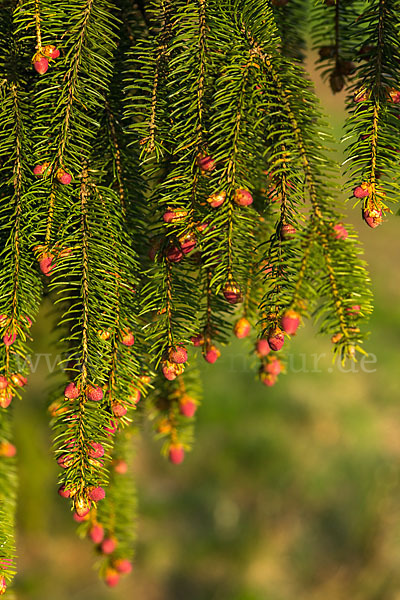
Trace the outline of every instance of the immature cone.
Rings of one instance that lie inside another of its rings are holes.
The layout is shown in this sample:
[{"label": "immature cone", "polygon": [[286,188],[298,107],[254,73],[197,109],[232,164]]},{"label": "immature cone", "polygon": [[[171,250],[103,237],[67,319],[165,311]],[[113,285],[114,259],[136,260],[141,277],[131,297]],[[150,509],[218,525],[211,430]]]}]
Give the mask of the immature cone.
[{"label": "immature cone", "polygon": [[27,383],[28,379],[21,374],[15,373],[13,374],[11,374],[11,379],[14,384],[15,385],[19,387],[24,387]]},{"label": "immature cone", "polygon": [[59,168],[56,173],[56,177],[59,182],[64,185],[68,185],[70,184],[72,180],[72,176],[62,168]]},{"label": "immature cone", "polygon": [[274,356],[272,356],[270,360],[264,365],[264,372],[271,374],[276,376],[280,374],[282,370],[282,364],[279,359]]},{"label": "immature cone", "polygon": [[206,200],[209,205],[214,208],[218,208],[220,206],[225,202],[226,198],[226,193],[225,191],[222,191],[211,194]]},{"label": "immature cone", "polygon": [[73,464],[75,460],[73,455],[71,454],[62,454],[57,460],[58,465],[62,468],[66,469],[73,465]]},{"label": "immature cone", "polygon": [[188,418],[189,418],[193,417],[197,409],[197,406],[194,400],[189,396],[184,395],[180,400],[179,403],[179,408],[182,415]]},{"label": "immature cone", "polygon": [[184,236],[180,238],[179,239],[180,244],[181,248],[182,251],[185,255],[190,253],[195,247],[197,242],[196,237],[192,234],[189,233]]},{"label": "immature cone", "polygon": [[182,364],[173,363],[167,360],[166,360],[161,363],[162,372],[165,378],[170,381],[174,380],[177,376],[183,373],[184,369],[184,365]]},{"label": "immature cone", "polygon": [[85,517],[90,511],[91,505],[91,501],[83,498],[79,498],[74,502],[74,506],[76,514],[80,517]]},{"label": "immature cone", "polygon": [[114,416],[118,418],[125,416],[127,413],[127,407],[121,403],[115,402],[113,402],[111,408]]},{"label": "immature cone", "polygon": [[216,346],[212,345],[210,345],[204,354],[204,358],[207,362],[211,364],[215,363],[217,359],[221,356],[221,354],[219,350]]},{"label": "immature cone", "polygon": [[132,332],[129,330],[127,329],[123,331],[121,335],[121,343],[126,346],[129,347],[133,345],[134,343],[134,336]]},{"label": "immature cone", "polygon": [[296,234],[296,230],[294,226],[288,223],[284,223],[281,228],[280,232],[280,236],[282,240],[285,240],[292,239],[295,234]]},{"label": "immature cone", "polygon": [[163,214],[163,218],[164,222],[168,223],[172,223],[179,222],[183,220],[184,220],[187,215],[187,211],[186,210],[174,209],[170,209],[170,208]]},{"label": "immature cone", "polygon": [[87,395],[89,399],[96,402],[102,400],[103,396],[103,391],[101,387],[88,386]]},{"label": "immature cone", "polygon": [[114,562],[114,566],[117,571],[121,574],[129,574],[132,570],[132,563],[127,559],[121,559],[123,558],[115,560]]},{"label": "immature cone", "polygon": [[6,591],[7,587],[5,578],[4,576],[0,576],[0,595],[3,595]]},{"label": "immature cone", "polygon": [[382,210],[377,208],[372,208],[366,207],[363,211],[363,218],[369,227],[374,228],[378,227],[383,221],[383,217]]},{"label": "immature cone", "polygon": [[97,442],[91,442],[90,444],[90,448],[88,451],[88,455],[93,458],[99,458],[103,456],[105,451],[104,452],[104,448],[101,443]]},{"label": "immature cone", "polygon": [[71,382],[65,387],[64,391],[64,395],[66,398],[71,400],[76,399],[79,397],[79,391],[75,383]]},{"label": "immature cone", "polygon": [[8,381],[6,377],[4,376],[0,376],[0,390],[2,390],[6,389],[8,385]]},{"label": "immature cone", "polygon": [[71,490],[68,489],[67,490],[65,485],[61,485],[58,490],[58,494],[62,497],[65,498],[70,498],[71,496]]},{"label": "immature cone", "polygon": [[183,462],[184,458],[184,449],[182,445],[180,444],[175,444],[170,446],[169,451],[169,459],[171,463],[175,464],[179,464]]},{"label": "immature cone", "polygon": [[333,228],[335,232],[335,239],[346,239],[348,236],[348,232],[347,230],[342,223],[335,224]]},{"label": "immature cone", "polygon": [[190,339],[195,347],[197,347],[203,345],[204,341],[204,338],[202,334],[200,334],[196,336],[192,336]]},{"label": "immature cone", "polygon": [[16,331],[12,332],[11,330],[10,332],[6,332],[3,336],[3,343],[8,347],[12,345],[16,340],[17,335]]},{"label": "immature cone", "polygon": [[253,198],[251,194],[248,190],[244,189],[239,189],[235,191],[234,200],[236,204],[243,207],[251,205],[253,202]]},{"label": "immature cone", "polygon": [[370,194],[371,188],[369,183],[365,182],[358,186],[353,190],[353,194],[356,198],[360,199],[368,197]]},{"label": "immature cone", "polygon": [[47,72],[49,65],[48,59],[40,54],[41,53],[37,53],[33,58],[33,66],[37,73],[41,74],[45,74]]},{"label": "immature cone", "polygon": [[2,441],[0,444],[0,456],[3,457],[10,458],[15,456],[17,452],[16,446],[7,441]]},{"label": "immature cone", "polygon": [[171,348],[169,351],[169,361],[177,364],[181,364],[186,362],[188,357],[186,348],[182,346],[176,346],[175,348]]},{"label": "immature cone", "polygon": [[104,580],[108,587],[115,587],[119,582],[120,576],[118,572],[114,569],[110,567],[108,567],[105,572],[105,575]]},{"label": "immature cone", "polygon": [[115,461],[114,465],[114,471],[119,474],[123,475],[127,473],[128,469],[128,466],[126,462],[122,459]]},{"label": "immature cone", "polygon": [[0,407],[3,408],[7,408],[10,404],[12,400],[13,397],[11,391],[1,390],[0,395]]},{"label": "immature cone", "polygon": [[132,388],[130,394],[128,398],[129,402],[135,405],[139,402],[141,397],[141,393],[139,389],[135,388]]},{"label": "immature cone", "polygon": [[58,58],[60,55],[60,51],[53,45],[46,45],[43,49],[43,53],[47,58],[54,59]]},{"label": "immature cone", "polygon": [[284,335],[282,331],[278,328],[277,328],[270,330],[268,337],[268,342],[271,349],[271,350],[275,351],[279,351],[282,347],[284,343]]},{"label": "immature cone", "polygon": [[177,263],[181,261],[184,257],[184,254],[180,248],[176,246],[171,246],[167,249],[166,254],[166,258],[171,262]]},{"label": "immature cone", "polygon": [[240,339],[247,337],[250,333],[251,329],[251,325],[250,323],[246,318],[242,317],[235,323],[233,331],[235,336]]},{"label": "immature cone", "polygon": [[228,281],[225,285],[223,290],[223,294],[226,300],[231,304],[236,304],[242,302],[243,299],[241,291],[238,285],[232,281]]},{"label": "immature cone", "polygon": [[289,309],[282,315],[281,322],[282,327],[285,332],[290,335],[294,335],[295,334],[300,323],[300,316],[295,310]]},{"label": "immature cone", "polygon": [[89,530],[89,536],[94,544],[99,544],[103,541],[104,537],[104,529],[102,525],[95,522]]},{"label": "immature cone", "polygon": [[352,305],[351,307],[347,307],[346,311],[347,311],[349,315],[356,316],[361,310],[361,306],[359,305]]},{"label": "immature cone", "polygon": [[273,374],[267,373],[263,373],[260,375],[260,379],[263,384],[269,387],[270,387],[276,384],[277,380],[277,376]]},{"label": "immature cone", "polygon": [[202,171],[209,172],[213,171],[215,168],[215,161],[208,155],[198,155],[196,160],[197,164]]},{"label": "immature cone", "polygon": [[44,162],[46,163],[39,164],[35,166],[33,170],[33,174],[38,178],[40,178],[44,177],[50,173],[49,166],[50,168],[50,163],[48,162]]},{"label": "immature cone", "polygon": [[55,267],[53,263],[54,255],[50,254],[48,255],[43,256],[39,262],[39,267],[41,271],[41,272],[47,276],[49,276]]},{"label": "immature cone", "polygon": [[103,541],[101,545],[101,550],[103,554],[110,554],[114,552],[117,546],[117,543],[115,539],[116,538],[108,537],[103,540]]},{"label": "immature cone", "polygon": [[105,489],[100,486],[99,486],[90,490],[89,495],[90,499],[95,502],[98,502],[106,497]]},{"label": "immature cone", "polygon": [[264,357],[268,355],[271,350],[271,348],[268,342],[268,340],[263,338],[264,339],[259,339],[256,344],[256,352],[260,357]]}]

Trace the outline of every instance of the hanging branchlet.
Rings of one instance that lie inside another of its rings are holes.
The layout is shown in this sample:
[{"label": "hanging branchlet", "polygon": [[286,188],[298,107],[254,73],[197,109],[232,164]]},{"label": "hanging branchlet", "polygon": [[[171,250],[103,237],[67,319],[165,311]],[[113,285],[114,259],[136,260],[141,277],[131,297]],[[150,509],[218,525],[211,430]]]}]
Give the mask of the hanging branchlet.
[{"label": "hanging branchlet", "polygon": [[312,29],[313,48],[318,52],[317,66],[321,71],[322,78],[329,80],[329,84],[333,93],[338,93],[348,85],[356,67],[354,61],[354,49],[361,45],[363,38],[363,29],[359,27],[358,19],[366,4],[365,0],[327,0],[313,4]]},{"label": "hanging branchlet", "polygon": [[348,106],[350,114],[346,126],[347,155],[346,166],[346,173],[349,179],[349,185],[353,187],[353,197],[362,204],[362,215],[367,225],[374,228],[382,223],[385,211],[389,210],[388,203],[397,202],[398,190],[398,170],[397,141],[399,130],[399,121],[400,83],[398,66],[400,58],[398,46],[394,41],[398,34],[397,20],[398,16],[398,7],[396,2],[371,1],[357,20],[357,26],[363,32],[363,45],[358,48],[357,65]]}]

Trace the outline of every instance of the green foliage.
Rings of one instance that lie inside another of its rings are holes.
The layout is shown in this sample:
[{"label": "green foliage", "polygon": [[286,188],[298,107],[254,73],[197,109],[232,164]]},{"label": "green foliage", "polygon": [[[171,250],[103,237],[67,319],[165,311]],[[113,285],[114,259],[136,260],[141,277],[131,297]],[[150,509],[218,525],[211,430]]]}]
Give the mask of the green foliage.
[{"label": "green foliage", "polygon": [[[133,5],[127,0],[23,0],[15,6],[6,2],[1,9],[0,82],[1,256],[5,265],[0,278],[2,344],[0,365],[13,395],[16,384],[10,374],[22,375],[18,360],[26,363],[28,328],[38,309],[43,281],[57,313],[57,329],[68,388],[55,390],[50,407],[56,457],[63,470],[60,481],[86,531],[97,520],[118,543],[117,553],[100,560],[101,576],[108,580],[117,559],[130,558],[133,536],[124,526],[135,510],[133,487],[115,469],[115,457],[129,455],[131,432],[142,405],[164,441],[162,452],[171,458],[171,449],[190,449],[194,421],[181,410],[184,398],[199,404],[200,388],[196,368],[173,356],[194,341],[207,361],[213,363],[229,339],[233,319],[247,319],[252,327],[251,344],[279,333],[290,340],[284,318],[290,310],[298,321],[312,316],[320,332],[330,336],[340,360],[355,359],[365,335],[359,327],[371,311],[369,280],[354,228],[343,224],[343,208],[337,199],[339,170],[331,158],[331,143],[313,90],[301,65],[307,4],[294,1],[271,8],[262,0],[154,0]],[[368,93],[364,103],[358,103],[348,123],[352,135],[371,130],[371,135],[350,145],[351,175],[371,184],[370,208],[376,205],[377,169],[381,171],[383,185],[391,189],[395,165],[392,136],[399,123],[389,91],[397,91],[398,53],[390,50],[397,31],[395,4],[380,1],[371,3],[357,22],[356,43],[378,41],[370,52],[371,64],[360,63],[354,75]],[[353,4],[340,0],[334,7],[316,7],[313,16],[316,45],[328,40],[334,47],[331,81],[352,57],[348,33],[363,2]],[[276,382],[276,373],[266,381],[273,358],[260,357],[260,379],[269,385]],[[106,499],[98,502],[91,494],[96,487],[106,487]],[[35,72],[39,59],[49,68],[42,74]],[[53,59],[48,50],[57,45],[61,55]],[[7,391],[0,394],[6,404]]]}]

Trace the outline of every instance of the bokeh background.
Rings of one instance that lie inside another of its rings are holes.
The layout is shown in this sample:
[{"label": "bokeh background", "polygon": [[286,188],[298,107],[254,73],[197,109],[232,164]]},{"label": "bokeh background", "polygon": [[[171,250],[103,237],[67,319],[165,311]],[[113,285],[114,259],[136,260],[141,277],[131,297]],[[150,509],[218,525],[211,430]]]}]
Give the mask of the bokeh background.
[{"label": "bokeh background", "polygon": [[[400,600],[400,271],[398,263],[400,244],[398,217],[391,216],[385,225],[373,231],[362,223],[359,211],[349,209],[349,219],[355,223],[364,243],[375,295],[375,310],[370,324],[371,334],[367,347],[372,357],[347,373],[332,363],[330,340],[315,337],[311,326],[303,327],[292,343],[290,369],[275,388],[265,388],[256,381],[248,359],[241,359],[242,345],[236,340],[215,366],[203,364],[204,403],[198,412],[196,445],[182,466],[172,466],[162,459],[149,431],[139,440],[135,464],[139,505],[137,524],[138,540],[133,574],[112,591],[96,579],[90,542],[77,540],[67,504],[56,494],[57,469],[49,449],[51,442],[46,413],[46,362],[41,358],[22,402],[18,403],[16,434],[19,456],[20,483],[17,596],[22,600],[98,600],[130,598],[148,600]],[[344,95],[332,96],[317,74],[312,75],[337,139],[344,119]],[[49,306],[45,304],[35,330],[34,352],[56,354],[51,342]]]}]

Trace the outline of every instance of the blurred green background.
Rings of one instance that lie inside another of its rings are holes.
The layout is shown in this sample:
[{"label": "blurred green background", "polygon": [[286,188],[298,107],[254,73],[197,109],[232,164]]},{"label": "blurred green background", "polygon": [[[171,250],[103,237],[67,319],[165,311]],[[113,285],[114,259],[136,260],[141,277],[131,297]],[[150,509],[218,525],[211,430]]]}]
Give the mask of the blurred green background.
[{"label": "blurred green background", "polygon": [[[355,223],[364,242],[375,294],[375,310],[370,325],[372,333],[367,348],[377,361],[356,366],[355,372],[344,372],[332,364],[330,340],[315,337],[311,326],[303,327],[291,345],[292,369],[275,388],[267,388],[257,383],[248,363],[238,358],[243,346],[237,340],[215,365],[202,364],[205,398],[197,419],[197,442],[181,467],[172,466],[159,456],[159,445],[153,442],[149,432],[139,441],[135,466],[139,498],[138,539],[134,572],[111,591],[96,579],[91,544],[74,537],[75,527],[65,501],[57,496],[57,467],[50,453],[50,439],[45,408],[46,366],[43,357],[36,373],[31,376],[23,402],[18,403],[16,433],[19,456],[20,483],[17,596],[22,600],[94,600],[131,598],[148,600],[400,600],[400,365],[400,315],[399,222],[394,216],[374,232],[363,225],[358,210],[350,211],[350,219]],[[332,96],[316,75],[317,88],[338,138],[344,116],[342,95]],[[41,321],[35,326],[35,352],[54,353],[49,338],[48,306],[43,308]],[[315,373],[314,355],[321,356]]]}]

